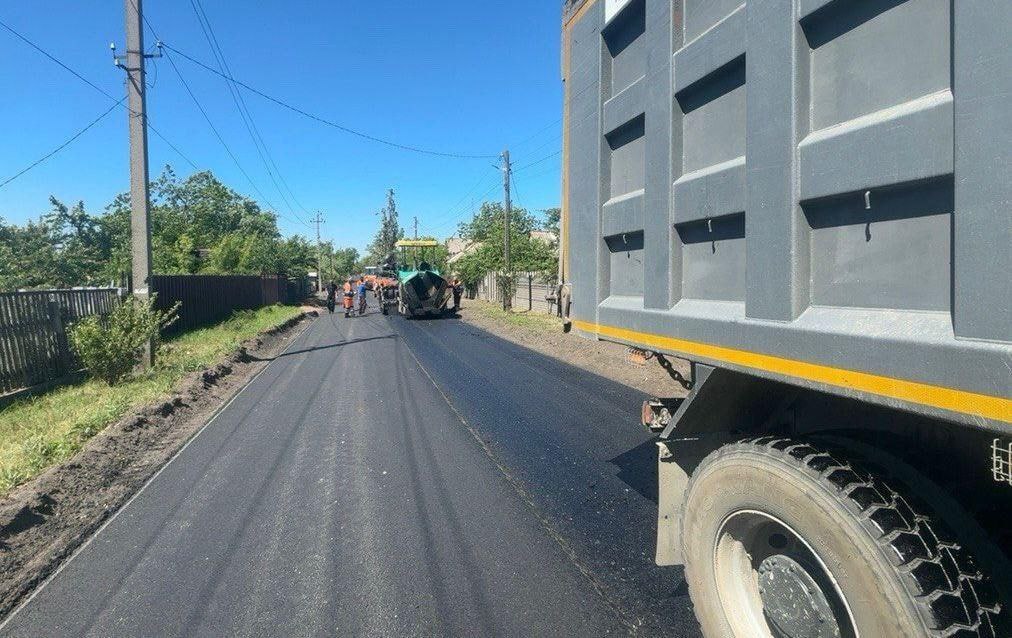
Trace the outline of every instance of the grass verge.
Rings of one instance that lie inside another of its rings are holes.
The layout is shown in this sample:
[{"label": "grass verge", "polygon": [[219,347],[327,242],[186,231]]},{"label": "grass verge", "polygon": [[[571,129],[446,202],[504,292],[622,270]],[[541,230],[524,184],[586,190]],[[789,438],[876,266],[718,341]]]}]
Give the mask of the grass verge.
[{"label": "grass verge", "polygon": [[522,328],[558,332],[561,328],[562,322],[558,317],[535,312],[521,311],[505,312],[500,305],[478,300],[468,300],[464,308],[464,312],[469,312],[510,325]]},{"label": "grass verge", "polygon": [[184,375],[213,365],[238,348],[241,342],[284,322],[300,313],[300,308],[276,305],[253,311],[240,311],[224,322],[177,336],[164,343],[155,368],[115,387],[93,379],[58,388],[0,409],[0,496],[51,466],[69,458],[88,440],[131,410],[166,397]]}]

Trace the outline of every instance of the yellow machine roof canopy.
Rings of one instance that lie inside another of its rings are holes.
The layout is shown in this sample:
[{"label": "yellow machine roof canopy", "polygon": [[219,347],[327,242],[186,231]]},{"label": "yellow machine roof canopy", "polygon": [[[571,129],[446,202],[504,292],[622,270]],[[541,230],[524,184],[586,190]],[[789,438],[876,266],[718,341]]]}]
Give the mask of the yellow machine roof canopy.
[{"label": "yellow machine roof canopy", "polygon": [[441,244],[435,240],[415,240],[403,239],[396,242],[395,246],[399,248],[422,247],[434,247]]}]

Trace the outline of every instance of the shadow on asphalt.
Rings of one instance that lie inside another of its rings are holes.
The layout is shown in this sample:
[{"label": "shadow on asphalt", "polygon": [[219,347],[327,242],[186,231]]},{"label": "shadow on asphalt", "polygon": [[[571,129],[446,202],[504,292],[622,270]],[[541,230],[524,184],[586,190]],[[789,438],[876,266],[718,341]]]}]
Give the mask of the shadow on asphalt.
[{"label": "shadow on asphalt", "polygon": [[404,316],[405,319],[410,321],[427,322],[436,322],[446,320],[459,320],[461,317],[459,313],[455,312],[447,312],[443,314],[434,316],[430,315],[412,317]]},{"label": "shadow on asphalt", "polygon": [[359,338],[335,343],[297,350],[287,351],[274,357],[261,358],[257,357],[249,357],[249,361],[258,361],[260,362],[273,361],[280,358],[309,353],[317,351],[341,347],[358,343],[366,342],[385,339],[398,339],[400,335],[392,334],[387,335]]},{"label": "shadow on asphalt", "polygon": [[656,504],[658,500],[658,488],[656,439],[652,438],[616,456],[608,461],[608,462],[620,468],[616,476],[624,483],[645,498]]}]

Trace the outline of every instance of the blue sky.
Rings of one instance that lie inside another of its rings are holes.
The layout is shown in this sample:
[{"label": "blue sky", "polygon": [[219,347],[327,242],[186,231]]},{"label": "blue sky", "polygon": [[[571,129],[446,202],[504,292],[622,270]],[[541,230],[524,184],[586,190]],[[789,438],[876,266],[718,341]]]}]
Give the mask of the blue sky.
[{"label": "blue sky", "polygon": [[[422,2],[415,0],[336,1],[308,0],[202,0],[204,8],[235,77],[278,98],[343,125],[409,145],[465,154],[497,154],[509,145],[516,168],[546,158],[561,149],[560,2],[553,0],[489,0]],[[362,249],[374,233],[387,187],[395,188],[404,226],[417,214],[421,232],[447,236],[476,201],[501,198],[501,174],[492,166],[494,159],[448,159],[411,153],[363,140],[305,118],[249,93],[244,97],[283,177],[299,201],[288,206],[274,188],[222,80],[178,57],[175,62],[222,135],[260,191],[280,212],[283,232],[311,234],[305,210],[324,212],[323,238]],[[109,100],[0,28],[0,81],[6,97],[0,104],[0,182],[48,152],[111,106]],[[50,194],[68,202],[83,200],[90,211],[97,212],[128,186],[126,112],[119,108],[58,155],[0,190],[0,217],[19,223],[47,211]],[[33,3],[3,3],[0,19],[115,96],[123,95],[123,73],[112,65],[108,43],[123,49],[123,2],[62,2],[41,10]],[[201,168],[210,168],[233,188],[264,203],[211,132],[165,59],[149,67],[149,112],[152,124]],[[211,51],[188,0],[145,0],[145,13],[163,41],[213,66]],[[559,205],[559,155],[516,173],[516,203],[532,210]],[[149,138],[152,177],[168,162],[183,176],[194,170],[154,134]]]}]

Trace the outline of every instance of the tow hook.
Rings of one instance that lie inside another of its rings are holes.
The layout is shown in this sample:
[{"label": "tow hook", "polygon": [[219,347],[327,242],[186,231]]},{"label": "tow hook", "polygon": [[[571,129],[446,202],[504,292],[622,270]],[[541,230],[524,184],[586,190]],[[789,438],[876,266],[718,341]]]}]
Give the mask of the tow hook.
[{"label": "tow hook", "polygon": [[643,426],[652,432],[661,432],[667,427],[671,420],[674,413],[683,400],[679,399],[669,399],[653,398],[643,402],[642,406],[641,419]]}]

